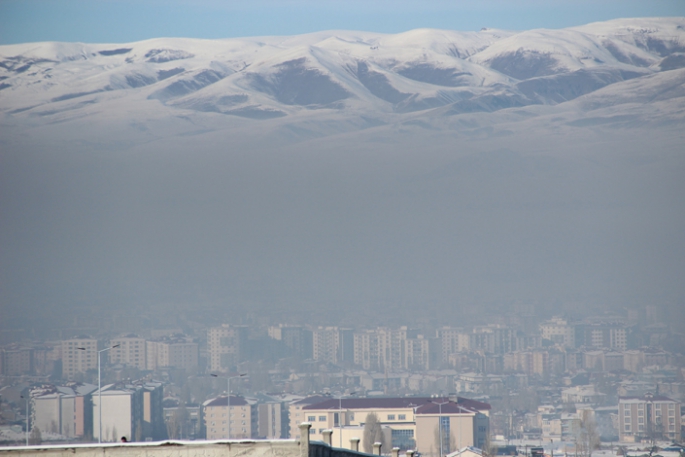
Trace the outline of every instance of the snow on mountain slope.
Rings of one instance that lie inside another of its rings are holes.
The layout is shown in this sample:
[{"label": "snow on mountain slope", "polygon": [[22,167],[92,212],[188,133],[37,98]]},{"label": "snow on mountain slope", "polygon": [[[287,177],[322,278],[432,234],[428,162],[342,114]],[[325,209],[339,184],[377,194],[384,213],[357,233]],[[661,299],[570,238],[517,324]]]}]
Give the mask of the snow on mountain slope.
[{"label": "snow on mountain slope", "polygon": [[429,124],[439,117],[459,116],[471,113],[490,113],[526,107],[564,105],[576,99],[604,106],[625,98],[621,91],[628,91],[645,106],[658,100],[638,96],[643,85],[648,94],[657,80],[669,80],[676,88],[685,78],[680,70],[685,64],[685,18],[648,18],[611,21],[567,29],[515,32],[486,29],[476,32],[419,29],[393,35],[366,32],[330,31],[287,37],[259,37],[219,40],[164,38],[124,44],[33,43],[0,47],[0,113],[13,122],[51,123],[78,120],[85,116],[114,118],[124,112],[134,123],[141,112],[147,121],[177,116],[192,122],[217,118],[221,123],[262,121],[294,126],[300,122],[325,124],[324,131],[397,123],[423,116]]},{"label": "snow on mountain slope", "polygon": [[675,52],[685,52],[685,43],[682,36],[685,31],[685,18],[635,18],[633,19],[619,19],[603,22],[593,23],[571,29],[606,39],[612,39],[626,43],[649,53],[658,55],[663,57]]}]

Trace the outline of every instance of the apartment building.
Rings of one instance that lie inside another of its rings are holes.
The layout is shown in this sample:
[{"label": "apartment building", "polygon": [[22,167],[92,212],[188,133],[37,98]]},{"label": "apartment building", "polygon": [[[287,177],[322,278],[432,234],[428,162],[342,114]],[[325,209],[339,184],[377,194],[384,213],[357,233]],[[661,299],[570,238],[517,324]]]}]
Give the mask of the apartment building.
[{"label": "apartment building", "polygon": [[[101,393],[97,391],[92,393],[93,415],[93,436],[97,440],[102,429],[101,442],[118,442],[121,437],[126,437],[128,441],[140,441],[144,439],[143,432],[144,412],[143,391],[141,386],[122,384],[112,384],[102,387]],[[100,427],[100,417],[102,417],[102,427]],[[99,409],[102,408],[102,415]],[[102,405],[99,404],[102,399]]]},{"label": "apartment building", "polygon": [[144,370],[147,369],[146,356],[146,340],[134,334],[131,334],[115,338],[109,342],[112,348],[109,352],[109,358],[110,364],[119,364]]},{"label": "apartment building", "polygon": [[496,354],[504,354],[512,351],[516,349],[517,335],[515,329],[507,326],[495,324],[491,324],[486,326],[480,326],[474,327],[470,337],[470,349],[477,350],[485,353]]},{"label": "apartment building", "polygon": [[312,331],[313,355],[314,360],[341,365],[350,365],[354,364],[354,330],[335,327],[318,327]]},{"label": "apartment building", "polygon": [[624,324],[617,322],[600,322],[596,323],[577,325],[576,337],[578,346],[587,346],[595,348],[609,348],[623,351],[627,349],[628,331]]},{"label": "apartment building", "polygon": [[277,326],[269,326],[268,331],[269,337],[275,340],[282,341],[285,346],[289,349],[294,356],[303,359],[308,359],[313,357],[313,340],[312,331],[301,326],[291,326],[281,324]]},{"label": "apartment building", "polygon": [[199,345],[194,339],[186,336],[178,335],[168,336],[152,340],[146,342],[146,366],[148,370],[154,370],[171,367],[186,369],[190,373],[197,372],[198,368],[199,354]]},{"label": "apartment building", "polygon": [[415,338],[408,338],[404,340],[404,357],[405,355],[404,365],[405,369],[412,370],[429,370],[439,368],[440,364],[440,351],[439,340],[432,338],[431,339],[425,338],[420,334]]},{"label": "apartment building", "polygon": [[287,415],[284,414],[285,408],[281,402],[272,401],[268,401],[257,405],[258,427],[256,436],[261,439],[283,439],[287,438],[287,429],[285,424]]},{"label": "apartment building", "polygon": [[215,327],[208,329],[207,336],[207,341],[209,360],[209,370],[215,372],[226,372],[230,370],[238,363],[242,360],[245,349],[248,339],[248,332],[249,330],[247,326],[239,326],[223,324],[219,327]]},{"label": "apartment building", "polygon": [[78,438],[92,435],[92,409],[91,394],[98,389],[94,385],[79,383],[69,383],[63,386],[45,385],[31,390],[31,404],[33,426],[38,428],[42,431],[59,434],[69,439]]},{"label": "apartment building", "polygon": [[554,317],[548,321],[541,323],[539,327],[542,337],[542,338],[564,347],[573,348],[576,346],[575,337],[575,327],[569,324],[567,320],[559,317]]},{"label": "apartment building", "polygon": [[23,346],[16,344],[12,344],[0,349],[0,375],[14,376],[33,373],[33,348]]},{"label": "apartment building", "polygon": [[470,348],[470,340],[469,333],[461,328],[447,327],[443,327],[436,330],[436,337],[440,340],[441,356],[442,365],[448,365],[449,361],[450,355],[455,353],[468,351]]},{"label": "apartment building", "polygon": [[97,369],[98,355],[98,347],[97,340],[84,336],[81,336],[66,340],[61,341],[62,365],[62,378],[67,380],[72,379],[78,373],[83,373],[90,369]]},{"label": "apartment building", "polygon": [[203,415],[205,423],[206,439],[210,440],[225,439],[245,439],[253,437],[252,420],[252,408],[243,397],[230,396],[230,432],[229,429],[228,398],[225,396],[221,396],[208,400],[203,403]]},{"label": "apartment building", "polygon": [[621,441],[630,442],[650,441],[654,439],[662,439],[675,440],[680,438],[681,424],[681,404],[665,396],[648,393],[643,396],[619,397],[619,436]]}]

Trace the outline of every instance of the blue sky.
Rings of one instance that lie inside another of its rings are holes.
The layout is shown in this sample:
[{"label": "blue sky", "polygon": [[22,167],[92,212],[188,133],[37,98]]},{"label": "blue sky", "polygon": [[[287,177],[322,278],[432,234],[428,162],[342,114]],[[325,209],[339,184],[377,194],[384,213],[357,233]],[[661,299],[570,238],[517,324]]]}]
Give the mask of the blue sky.
[{"label": "blue sky", "polygon": [[476,30],[486,27],[520,30],[535,28],[559,28],[622,17],[657,16],[685,16],[685,0],[451,0],[428,0],[420,1],[398,0],[317,0],[101,0],[0,0],[0,44],[41,41],[125,42],[165,36],[170,37],[219,38],[264,35],[290,35],[330,29],[347,29],[394,33],[424,27],[463,30]]}]

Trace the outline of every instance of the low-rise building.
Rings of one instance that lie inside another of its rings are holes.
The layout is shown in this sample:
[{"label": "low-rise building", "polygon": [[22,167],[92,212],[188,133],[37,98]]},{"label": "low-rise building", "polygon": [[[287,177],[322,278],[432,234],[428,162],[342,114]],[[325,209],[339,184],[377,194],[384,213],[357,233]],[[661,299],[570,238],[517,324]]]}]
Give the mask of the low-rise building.
[{"label": "low-rise building", "polygon": [[203,403],[203,415],[205,423],[206,439],[212,440],[221,439],[244,439],[253,437],[252,428],[252,408],[244,398],[235,396],[230,396],[230,415],[229,412],[229,402],[227,396],[221,396],[208,400]]}]

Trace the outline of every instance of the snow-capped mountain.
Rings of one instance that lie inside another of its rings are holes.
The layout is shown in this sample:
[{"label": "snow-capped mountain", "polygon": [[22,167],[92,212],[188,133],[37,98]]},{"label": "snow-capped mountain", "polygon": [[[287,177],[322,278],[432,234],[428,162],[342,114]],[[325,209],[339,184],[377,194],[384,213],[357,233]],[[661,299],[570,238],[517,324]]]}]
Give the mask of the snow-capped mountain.
[{"label": "snow-capped mountain", "polygon": [[289,37],[265,37],[219,40],[163,38],[125,44],[37,43],[0,46],[0,108],[6,123],[50,124],[89,117],[108,122],[122,115],[129,121],[144,122],[178,116],[191,120],[199,116],[212,123],[273,122],[344,120],[347,130],[377,125],[417,121],[440,124],[465,113],[491,113],[532,106],[553,107],[560,111],[606,108],[626,103],[649,105],[661,98],[652,92],[668,84],[671,103],[663,116],[682,117],[685,58],[685,18],[648,18],[610,21],[561,30],[534,30],[519,32],[485,29],[473,32],[420,29],[394,35],[345,31],[329,31]]}]

